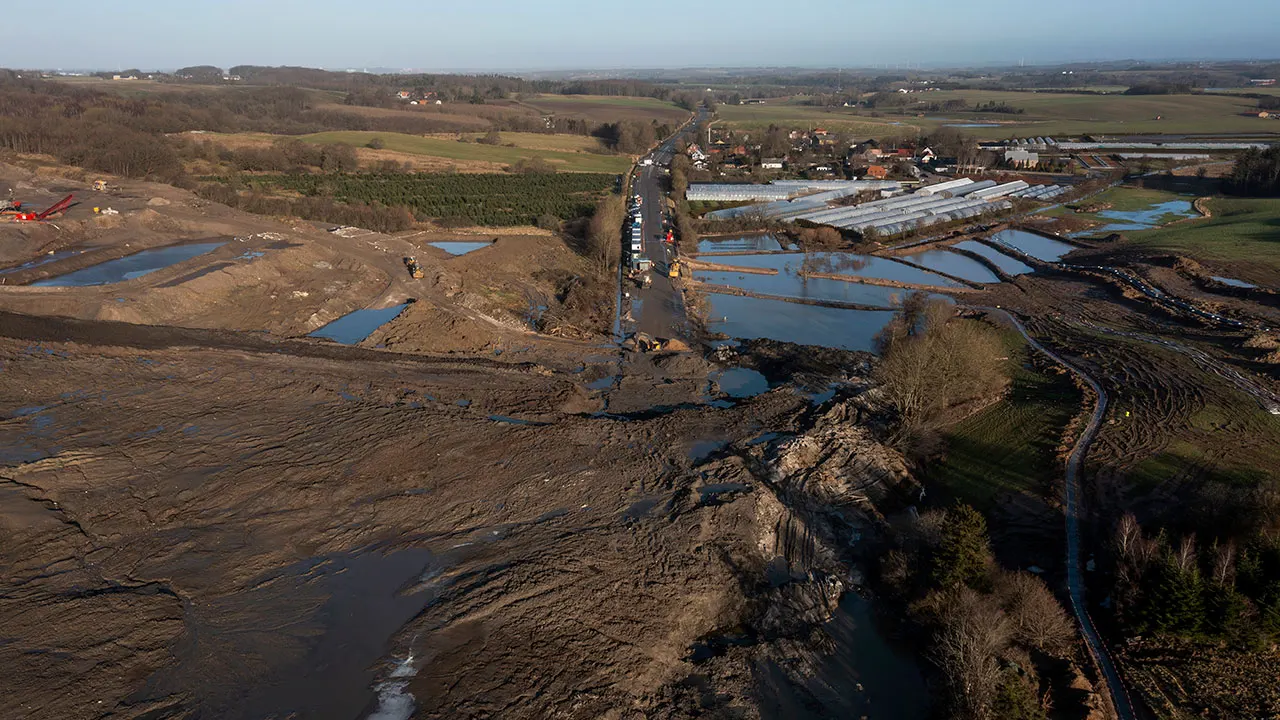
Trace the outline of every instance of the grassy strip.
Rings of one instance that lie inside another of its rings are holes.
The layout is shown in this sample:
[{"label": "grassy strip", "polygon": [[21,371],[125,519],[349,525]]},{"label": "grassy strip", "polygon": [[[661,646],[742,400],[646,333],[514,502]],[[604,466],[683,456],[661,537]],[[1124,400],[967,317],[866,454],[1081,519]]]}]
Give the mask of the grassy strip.
[{"label": "grassy strip", "polygon": [[1013,385],[1005,399],[944,430],[945,456],[927,469],[928,480],[950,499],[962,501],[984,511],[992,509],[1001,493],[1027,493],[1042,496],[1056,487],[1061,468],[1056,456],[1064,430],[1080,409],[1081,395],[1067,376],[1043,372],[1028,366],[1028,348],[1020,336],[1015,333],[1004,335]]},{"label": "grassy strip", "polygon": [[1247,261],[1251,264],[1261,265],[1273,271],[1280,271],[1280,199],[1211,198],[1207,203],[1213,217],[1174,225],[1166,228],[1132,233],[1129,237],[1133,243],[1155,249],[1179,253],[1208,261]]}]

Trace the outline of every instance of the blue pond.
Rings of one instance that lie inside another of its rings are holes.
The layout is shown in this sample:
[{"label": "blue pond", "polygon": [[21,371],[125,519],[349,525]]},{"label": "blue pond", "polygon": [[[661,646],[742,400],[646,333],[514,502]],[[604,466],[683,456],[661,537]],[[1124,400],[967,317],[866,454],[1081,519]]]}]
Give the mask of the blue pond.
[{"label": "blue pond", "polygon": [[408,304],[406,303],[382,309],[371,309],[357,310],[342,317],[309,334],[310,337],[327,338],[343,344],[356,344],[367,338],[379,327],[398,316]]},{"label": "blue pond", "polygon": [[489,241],[476,242],[464,241],[440,241],[428,243],[432,246],[444,250],[452,255],[459,256],[490,246],[492,243]]},{"label": "blue pond", "polygon": [[970,281],[984,283],[999,283],[999,278],[993,272],[976,260],[959,254],[939,249],[903,256],[902,259],[930,269],[949,274]]},{"label": "blue pond", "polygon": [[798,304],[782,301],[732,295],[708,294],[708,330],[743,339],[770,339],[787,342],[857,351],[873,351],[874,337],[893,317],[894,311],[851,310]]},{"label": "blue pond", "polygon": [[103,285],[135,279],[209,252],[223,245],[223,241],[172,246],[148,250],[56,277],[34,282],[31,286],[52,287],[74,287]]},{"label": "blue pond", "polygon": [[972,252],[986,258],[1008,275],[1018,275],[1032,273],[1034,269],[1014,257],[1000,252],[983,243],[971,240],[957,243],[954,247]]},{"label": "blue pond", "polygon": [[1064,256],[1078,248],[1063,242],[1032,233],[1020,230],[1005,230],[994,235],[991,239],[997,242],[1013,248],[1029,256],[1048,262],[1056,262]]},{"label": "blue pond", "polygon": [[757,252],[776,251],[784,249],[779,241],[774,236],[765,234],[739,237],[729,237],[699,240],[698,245],[698,253],[753,251]]}]

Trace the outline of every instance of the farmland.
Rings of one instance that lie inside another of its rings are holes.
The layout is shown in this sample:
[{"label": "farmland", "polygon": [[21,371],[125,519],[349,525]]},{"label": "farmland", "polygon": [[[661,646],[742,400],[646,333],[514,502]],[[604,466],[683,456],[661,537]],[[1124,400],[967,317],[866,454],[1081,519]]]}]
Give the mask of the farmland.
[{"label": "farmland", "polygon": [[[395,133],[383,133],[363,131],[339,131],[313,134],[301,137],[306,142],[321,144],[343,144],[365,148],[375,137],[381,140],[386,150],[450,160],[483,162],[509,165],[523,159],[539,158],[566,172],[607,173],[624,173],[630,165],[630,157],[605,154],[599,143],[593,138],[581,136],[556,136],[531,133],[501,133],[501,144],[490,145],[474,142],[475,135],[466,136],[467,142],[450,135],[438,135],[427,137]],[[598,153],[589,152],[593,149],[600,149]]]},{"label": "farmland", "polygon": [[542,113],[581,118],[600,123],[615,122],[622,120],[665,123],[675,126],[689,117],[689,112],[671,103],[653,98],[617,96],[565,95],[540,95],[529,99],[522,100],[522,104],[535,109]]},{"label": "farmland", "polygon": [[420,215],[435,218],[463,219],[477,225],[506,226],[531,224],[540,215],[551,215],[561,218],[579,217],[590,213],[597,197],[614,186],[615,174],[573,174],[484,175],[415,175],[393,174],[308,175],[302,174],[259,176],[252,181],[260,188],[290,191],[313,197],[331,197],[339,201],[407,207]]},{"label": "farmland", "polygon": [[[819,123],[825,126],[872,134],[912,132],[917,128],[927,131],[949,123],[993,123],[996,127],[963,128],[967,134],[990,139],[1031,135],[1123,134],[1140,133],[1275,133],[1275,123],[1247,114],[1257,105],[1252,99],[1229,94],[1179,95],[1146,95],[1046,93],[975,90],[956,90],[907,95],[905,108],[881,108],[875,118],[865,109],[815,107],[777,100],[765,105],[721,106],[716,112],[732,126],[759,127],[774,123],[782,125]],[[949,100],[964,100],[971,106],[987,103],[1006,104],[1024,110],[1026,114],[1014,115],[959,112],[943,113],[923,113],[913,109],[914,104],[943,103]],[[900,117],[902,126],[890,124]]]}]

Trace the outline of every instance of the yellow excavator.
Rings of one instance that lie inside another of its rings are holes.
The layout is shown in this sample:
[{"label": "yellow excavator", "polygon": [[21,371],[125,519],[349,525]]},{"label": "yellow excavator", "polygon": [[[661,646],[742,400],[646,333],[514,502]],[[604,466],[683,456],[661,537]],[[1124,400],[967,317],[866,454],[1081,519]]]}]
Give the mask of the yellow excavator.
[{"label": "yellow excavator", "polygon": [[680,277],[680,266],[678,260],[673,260],[668,263],[668,277],[675,279]]},{"label": "yellow excavator", "polygon": [[405,257],[403,261],[411,277],[415,279],[421,279],[424,277],[424,273],[421,267],[414,257]]}]

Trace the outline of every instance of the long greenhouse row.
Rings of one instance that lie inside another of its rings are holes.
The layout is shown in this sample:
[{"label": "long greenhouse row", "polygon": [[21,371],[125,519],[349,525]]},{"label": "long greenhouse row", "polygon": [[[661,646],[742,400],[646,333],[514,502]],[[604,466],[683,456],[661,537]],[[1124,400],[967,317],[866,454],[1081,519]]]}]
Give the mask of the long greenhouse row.
[{"label": "long greenhouse row", "polygon": [[1046,200],[1054,198],[1066,192],[1067,188],[1054,184],[1056,185],[1034,185],[1027,188],[1010,193],[1010,197],[1023,198],[1039,200]]},{"label": "long greenhouse row", "polygon": [[868,190],[900,189],[900,183],[893,181],[837,180],[791,181],[778,181],[768,184],[746,184],[702,183],[690,185],[686,192],[686,199],[691,202],[707,202],[782,201],[808,192],[821,191],[843,191],[847,195]]},{"label": "long greenhouse row", "polygon": [[894,235],[909,230],[949,221],[971,218],[990,212],[1009,209],[1012,205],[1007,201],[992,201],[982,198],[958,197],[944,197],[939,194],[929,195],[916,194],[875,201],[851,207],[834,208],[795,216],[792,220],[805,220],[838,228],[861,231],[871,229],[886,235]]}]

